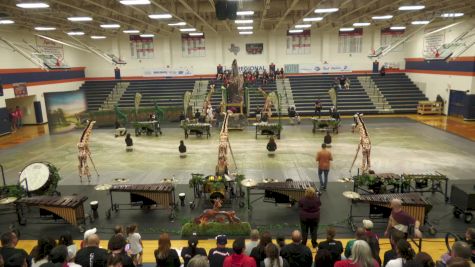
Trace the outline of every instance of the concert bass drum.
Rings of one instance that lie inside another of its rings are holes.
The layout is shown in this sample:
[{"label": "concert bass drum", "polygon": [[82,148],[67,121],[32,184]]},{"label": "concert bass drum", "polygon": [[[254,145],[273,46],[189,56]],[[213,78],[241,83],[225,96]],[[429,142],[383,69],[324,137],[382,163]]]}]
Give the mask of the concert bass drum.
[{"label": "concert bass drum", "polygon": [[225,179],[221,176],[210,176],[212,175],[205,177],[204,191],[205,193],[209,193],[209,195],[211,203],[214,203],[215,199],[219,198],[222,200],[226,199],[225,198],[225,194],[226,190],[225,185]]},{"label": "concert bass drum", "polygon": [[35,162],[28,165],[20,172],[19,179],[19,184],[23,189],[29,193],[36,195],[61,195],[57,190],[56,192],[57,185],[60,179],[57,168],[53,165],[49,163],[45,162]]}]

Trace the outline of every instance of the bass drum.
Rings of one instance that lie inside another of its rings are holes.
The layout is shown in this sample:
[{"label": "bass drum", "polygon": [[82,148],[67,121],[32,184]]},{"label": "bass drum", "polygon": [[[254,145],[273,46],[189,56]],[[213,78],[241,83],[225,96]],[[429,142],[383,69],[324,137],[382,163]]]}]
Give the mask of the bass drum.
[{"label": "bass drum", "polygon": [[54,175],[57,170],[52,164],[43,162],[35,162],[28,165],[20,172],[19,181],[19,185],[25,190],[31,193],[38,195],[42,195],[51,192],[60,194],[56,190],[57,182],[59,181],[54,181]]}]

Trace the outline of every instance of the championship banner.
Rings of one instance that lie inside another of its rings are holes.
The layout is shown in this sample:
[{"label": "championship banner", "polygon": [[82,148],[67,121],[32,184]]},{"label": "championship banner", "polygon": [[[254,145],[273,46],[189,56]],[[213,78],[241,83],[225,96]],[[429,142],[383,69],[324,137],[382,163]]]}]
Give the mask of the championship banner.
[{"label": "championship banner", "polygon": [[325,64],[299,64],[298,67],[298,73],[324,73],[345,72],[351,72],[351,68],[349,65],[345,65]]},{"label": "championship banner", "polygon": [[203,36],[191,36],[187,34],[182,34],[182,56],[185,57],[202,57],[206,56],[205,38],[204,34]]},{"label": "championship banner", "polygon": [[129,38],[130,42],[131,56],[132,58],[141,59],[150,59],[154,58],[154,41],[153,37],[147,38],[140,37],[139,35],[130,35]]},{"label": "championship banner", "polygon": [[354,30],[349,32],[345,32],[339,31],[339,35],[338,52],[341,53],[361,53],[362,49],[363,29],[361,28],[355,28]]},{"label": "championship banner", "polygon": [[263,43],[248,43],[250,44],[246,44],[246,50],[247,54],[253,55],[262,54],[263,50]]},{"label": "championship banner", "polygon": [[[392,30],[389,28],[383,28],[382,30],[381,28],[380,41],[380,45],[381,47],[385,47],[395,43],[399,41],[403,38],[405,31],[404,29],[398,30]],[[395,52],[401,52],[404,48],[404,44],[402,44],[390,51]]]},{"label": "championship banner", "polygon": [[144,76],[149,77],[161,77],[180,76],[192,76],[193,74],[193,68],[185,67],[170,68],[170,67],[160,67],[158,68],[152,68],[144,69]]},{"label": "championship banner", "polygon": [[[434,56],[437,52],[436,50],[442,46],[445,42],[445,31],[442,31],[428,35],[424,35],[423,42],[423,55],[427,56],[428,57]],[[426,29],[425,32],[426,33],[433,31],[435,29]]]},{"label": "championship banner", "polygon": [[12,85],[14,92],[15,97],[21,97],[28,96],[27,85],[26,83],[14,83]]},{"label": "championship banner", "polygon": [[64,48],[62,44],[45,39],[38,36],[36,36],[36,46],[38,50],[45,54],[49,54],[53,55],[61,61],[64,60]]},{"label": "championship banner", "polygon": [[305,30],[301,33],[287,33],[287,44],[286,48],[287,54],[310,54],[311,50],[310,51],[311,41],[311,35],[310,30]]}]

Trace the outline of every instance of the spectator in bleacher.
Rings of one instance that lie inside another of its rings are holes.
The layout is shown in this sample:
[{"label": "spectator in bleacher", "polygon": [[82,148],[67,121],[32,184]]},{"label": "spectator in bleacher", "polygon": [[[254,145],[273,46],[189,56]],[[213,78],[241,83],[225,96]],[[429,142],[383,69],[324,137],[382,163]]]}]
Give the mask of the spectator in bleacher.
[{"label": "spectator in bleacher", "polygon": [[343,90],[344,87],[345,89],[345,85],[347,81],[347,78],[343,75],[341,75],[339,79],[339,90]]},{"label": "spectator in bleacher", "polygon": [[87,236],[84,241],[84,247],[79,250],[76,255],[75,262],[76,263],[82,266],[90,266],[92,261],[92,267],[105,267],[107,263],[107,258],[108,254],[106,249],[99,248],[100,240],[98,235],[94,233]]},{"label": "spectator in bleacher", "polygon": [[43,267],[60,267],[67,266],[68,262],[67,260],[68,258],[68,254],[67,247],[63,245],[59,245],[52,249],[52,250],[49,255],[49,260],[45,263],[40,266]]},{"label": "spectator in bleacher", "polygon": [[223,66],[220,64],[218,64],[217,69],[216,80],[222,80],[223,78]]},{"label": "spectator in bleacher", "polygon": [[403,240],[399,240],[396,247],[397,247],[397,253],[398,257],[395,259],[391,260],[387,263],[386,267],[403,267],[405,263],[409,261],[414,259],[415,255],[415,253],[411,246],[407,240],[401,239]]},{"label": "spectator in bleacher", "polygon": [[386,75],[386,71],[385,66],[382,66],[380,70],[380,76],[384,77]]},{"label": "spectator in bleacher", "polygon": [[366,234],[364,228],[360,227],[358,227],[355,232],[355,239],[349,240],[346,245],[345,249],[344,254],[346,258],[350,258],[352,252],[352,248],[354,244],[357,240],[365,240],[366,242]]},{"label": "spectator in bleacher", "polygon": [[286,244],[285,237],[283,236],[277,236],[276,241],[276,242],[279,247],[279,249],[282,249]]},{"label": "spectator in bleacher", "polygon": [[3,259],[6,267],[8,263],[9,265],[10,258],[15,258],[12,263],[17,263],[21,261],[21,259],[26,260],[27,265],[30,267],[31,263],[29,259],[28,260],[28,255],[26,251],[22,249],[18,249],[16,248],[18,241],[18,236],[16,232],[12,231],[9,231],[1,235],[1,242],[0,255]]},{"label": "spectator in bleacher", "polygon": [[352,247],[351,258],[346,260],[337,261],[334,265],[334,267],[379,267],[379,265],[375,259],[373,259],[371,250],[369,246],[366,241],[362,240],[357,240]]},{"label": "spectator in bleacher", "polygon": [[324,137],[323,143],[326,144],[326,147],[331,147],[332,139],[332,138],[329,131],[327,131],[325,136]]},{"label": "spectator in bleacher", "polygon": [[248,255],[250,255],[253,249],[258,245],[259,241],[259,231],[256,229],[252,229],[250,235],[250,241],[246,242],[245,246],[246,244],[245,253]]},{"label": "spectator in bleacher", "polygon": [[318,246],[318,251],[322,250],[326,250],[330,252],[331,256],[332,262],[330,266],[333,266],[335,262],[341,260],[341,255],[343,252],[343,247],[342,242],[334,239],[336,234],[336,229],[332,227],[328,227],[330,228],[327,228],[327,235],[326,240],[319,243]]},{"label": "spectator in bleacher", "polygon": [[330,267],[334,266],[334,261],[333,261],[331,252],[325,249],[318,249],[315,256],[313,267]]},{"label": "spectator in bleacher", "polygon": [[198,243],[198,239],[196,235],[192,235],[188,240],[188,247],[183,247],[181,252],[181,256],[183,259],[184,263],[184,267],[188,267],[189,261],[197,255],[200,255],[205,257],[207,256],[205,248],[201,248],[197,247]]},{"label": "spectator in bleacher", "polygon": [[216,244],[217,244],[216,248],[213,248],[209,251],[208,256],[210,267],[222,267],[223,265],[224,259],[232,254],[233,254],[233,250],[230,249],[226,247],[227,241],[227,236],[225,235],[218,235],[216,238]]},{"label": "spectator in bleacher", "polygon": [[391,231],[391,233],[389,235],[390,239],[391,249],[389,250],[384,253],[384,257],[383,266],[386,266],[389,261],[397,258],[397,249],[396,247],[398,242],[403,239],[405,238],[403,233],[400,231],[394,230],[396,231]]},{"label": "spectator in bleacher", "polygon": [[268,72],[265,70],[264,69],[262,76],[262,84],[266,85],[268,84],[269,76]]},{"label": "spectator in bleacher", "polygon": [[143,246],[141,238],[141,236],[138,232],[138,225],[136,224],[132,224],[127,227],[126,231],[127,235],[127,241],[130,245],[130,249],[128,253],[132,258],[134,265],[142,265],[143,251]]},{"label": "spectator in bleacher", "polygon": [[261,233],[260,238],[258,245],[254,248],[252,250],[250,254],[250,256],[254,259],[256,263],[260,263],[262,261],[266,258],[266,246],[271,243],[272,243],[272,237],[270,233],[271,232],[265,232]]},{"label": "spectator in bleacher", "polygon": [[28,266],[27,261],[27,255],[24,254],[19,252],[16,252],[10,256],[6,259],[4,261],[4,267],[26,267]]},{"label": "spectator in bleacher", "polygon": [[321,116],[322,104],[320,100],[320,99],[317,98],[315,102],[315,107],[314,105],[315,110],[314,115],[319,117],[318,118],[322,117]]},{"label": "spectator in bleacher", "polygon": [[469,262],[464,259],[460,257],[452,257],[447,263],[447,267],[469,267],[471,266]]},{"label": "spectator in bleacher", "polygon": [[275,70],[276,68],[274,63],[271,63],[269,66],[269,73],[275,72]]},{"label": "spectator in bleacher", "polygon": [[302,234],[302,244],[306,246],[307,242],[308,234],[310,234],[312,247],[316,248],[318,244],[317,241],[317,235],[320,216],[320,209],[321,203],[320,199],[318,195],[313,187],[308,187],[305,191],[304,197],[299,200],[299,211],[300,223]]},{"label": "spectator in bleacher", "polygon": [[311,267],[312,263],[312,254],[309,248],[302,243],[302,236],[300,231],[294,230],[291,235],[292,239],[292,243],[284,246],[281,250],[280,255],[288,262],[290,267]]},{"label": "spectator in bleacher", "polygon": [[123,267],[133,267],[135,266],[134,261],[128,254],[125,250],[126,244],[127,246],[127,241],[125,237],[122,235],[115,235],[110,238],[110,239],[108,243],[108,247],[109,251],[108,260],[109,261],[113,258],[119,258],[121,262]]},{"label": "spectator in bleacher", "polygon": [[159,267],[180,267],[181,264],[179,258],[178,254],[176,250],[171,248],[171,244],[169,235],[166,233],[162,233],[159,238],[158,243],[158,249],[155,250],[154,253],[156,261],[156,266]]},{"label": "spectator in bleacher", "polygon": [[48,237],[42,237],[37,241],[37,245],[33,248],[30,254],[31,260],[31,266],[34,267],[38,267],[47,262],[48,262],[48,257],[53,248],[56,246],[56,241],[54,238]]},{"label": "spectator in bleacher", "polygon": [[189,261],[187,266],[190,267],[210,267],[209,262],[207,257],[200,255],[196,255]]},{"label": "spectator in bleacher", "polygon": [[126,151],[129,152],[133,151],[133,141],[129,132],[126,136],[125,140],[126,146]]},{"label": "spectator in bleacher", "polygon": [[265,258],[260,264],[261,267],[289,267],[289,266],[288,262],[279,255],[279,250],[278,246],[272,243],[270,243],[265,247],[266,256]]},{"label": "spectator in bleacher", "polygon": [[427,253],[423,252],[419,252],[415,257],[413,260],[416,264],[417,266],[424,267],[435,267],[435,264],[431,256]]},{"label": "spectator in bleacher", "polygon": [[256,267],[256,262],[252,257],[248,256],[244,253],[245,247],[245,241],[243,237],[237,237],[233,243],[233,254],[225,258],[224,262],[223,263],[223,267],[236,267],[240,266],[245,267]]}]

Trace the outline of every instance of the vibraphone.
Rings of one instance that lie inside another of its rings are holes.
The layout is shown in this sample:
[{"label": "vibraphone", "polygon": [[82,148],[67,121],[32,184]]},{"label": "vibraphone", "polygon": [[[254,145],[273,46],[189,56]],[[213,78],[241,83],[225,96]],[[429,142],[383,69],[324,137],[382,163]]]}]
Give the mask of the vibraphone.
[{"label": "vibraphone", "polygon": [[413,192],[423,193],[427,192],[434,193],[441,193],[444,197],[446,204],[449,200],[448,193],[448,177],[440,173],[436,172],[435,174],[402,174],[403,180],[408,182],[410,186],[410,190]]},{"label": "vibraphone", "polygon": [[[149,208],[153,206],[158,209],[166,209],[171,211],[169,217],[171,221],[175,218],[175,213],[174,211],[176,207],[175,198],[175,190],[172,183],[159,183],[157,184],[115,184],[109,189],[110,193],[111,208],[107,212],[107,216],[109,219],[111,215],[111,211],[119,211],[121,206],[127,205],[128,206],[137,206]],[[113,198],[113,192],[126,192],[130,193],[130,203],[124,204],[114,203]]]},{"label": "vibraphone", "polygon": [[[262,198],[264,202],[274,203],[279,204],[293,204],[303,198],[305,194],[305,190],[310,187],[316,188],[316,184],[314,182],[304,181],[288,181],[286,182],[279,182],[259,183],[254,187],[248,188],[248,209],[251,209],[250,192],[251,189],[264,190],[264,196],[259,198],[255,199],[252,203]],[[262,193],[252,193],[252,195],[262,195]]]},{"label": "vibraphone", "polygon": [[257,139],[258,134],[263,135],[274,135],[278,138],[276,139],[280,139],[281,135],[282,125],[278,123],[274,123],[260,122],[261,123],[256,123],[252,124],[255,126],[255,138]]},{"label": "vibraphone", "polygon": [[157,136],[162,134],[160,126],[158,121],[156,120],[152,121],[143,121],[135,122],[134,125],[135,131],[135,135],[138,136],[142,134],[146,134],[147,135],[153,133]]},{"label": "vibraphone", "polygon": [[338,133],[338,132],[340,125],[341,120],[337,120],[333,118],[314,118],[316,117],[312,118],[313,126],[312,132],[316,134],[316,131],[322,131],[326,132],[327,131],[331,131],[334,133]]},{"label": "vibraphone", "polygon": [[189,138],[187,137],[191,134],[196,134],[194,135],[199,136],[203,134],[206,134],[206,136],[208,139],[211,135],[210,131],[211,125],[210,123],[185,123],[181,126],[184,130],[185,138]]},{"label": "vibraphone", "polygon": [[55,220],[61,218],[67,222],[78,227],[82,232],[84,229],[85,221],[86,217],[83,204],[88,198],[84,196],[38,196],[32,197],[22,198],[16,201],[18,216],[18,222],[22,225],[26,225],[26,219],[23,210],[23,206],[38,207],[40,210],[40,218],[51,218]]}]

